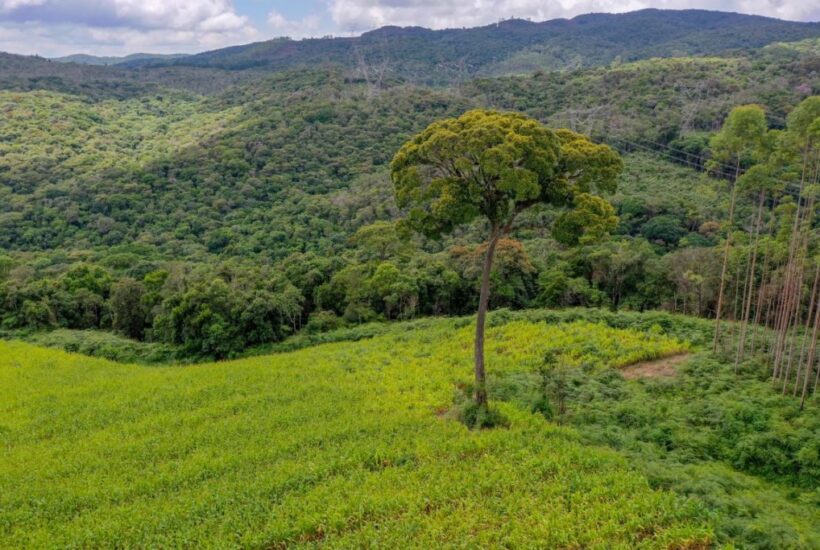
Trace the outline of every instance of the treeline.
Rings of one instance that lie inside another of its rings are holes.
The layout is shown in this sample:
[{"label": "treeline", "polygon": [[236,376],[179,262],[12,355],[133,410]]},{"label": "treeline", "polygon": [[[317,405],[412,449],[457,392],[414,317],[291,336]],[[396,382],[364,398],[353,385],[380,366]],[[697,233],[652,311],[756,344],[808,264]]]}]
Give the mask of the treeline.
[{"label": "treeline", "polygon": [[[28,331],[60,328],[113,330],[129,338],[178,346],[185,357],[230,357],[254,345],[279,341],[300,330],[320,331],[377,320],[406,319],[426,315],[461,315],[473,313],[478,299],[478,283],[484,250],[481,246],[450,245],[438,252],[424,251],[419,242],[407,241],[392,222],[375,222],[356,231],[345,254],[333,257],[300,252],[268,267],[245,260],[226,260],[214,263],[146,261],[120,250],[106,257],[76,260],[52,256],[0,256],[0,328],[6,331]],[[641,237],[624,236],[581,248],[565,249],[550,239],[504,240],[499,245],[493,279],[492,308],[590,306],[639,310],[661,307],[691,313],[706,312],[714,305],[720,259],[714,248],[682,249],[663,254],[664,248]],[[694,273],[704,273],[703,280],[693,285]]]}]

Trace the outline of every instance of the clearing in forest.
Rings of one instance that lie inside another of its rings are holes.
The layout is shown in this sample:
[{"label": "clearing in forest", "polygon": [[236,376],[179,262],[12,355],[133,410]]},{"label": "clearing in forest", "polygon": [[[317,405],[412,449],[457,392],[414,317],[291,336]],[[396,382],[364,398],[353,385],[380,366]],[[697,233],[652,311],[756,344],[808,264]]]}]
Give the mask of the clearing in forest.
[{"label": "clearing in forest", "polygon": [[625,379],[652,378],[667,378],[676,376],[679,366],[691,357],[691,353],[685,352],[653,360],[639,362],[620,369]]}]

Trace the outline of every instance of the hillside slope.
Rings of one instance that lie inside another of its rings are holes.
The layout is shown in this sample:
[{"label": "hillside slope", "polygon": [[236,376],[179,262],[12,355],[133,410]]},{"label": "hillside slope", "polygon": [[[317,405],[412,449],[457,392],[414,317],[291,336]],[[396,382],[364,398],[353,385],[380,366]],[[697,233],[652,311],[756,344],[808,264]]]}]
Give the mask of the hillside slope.
[{"label": "hillside slope", "polygon": [[[502,408],[511,420],[511,427],[471,434],[459,423],[436,415],[450,404],[455,386],[469,379],[470,327],[456,328],[449,320],[420,322],[367,341],[326,345],[286,354],[186,368],[120,365],[18,343],[0,342],[0,400],[5,406],[0,428],[0,546],[228,546],[279,547],[295,545],[418,547],[490,546],[700,548],[710,537],[704,517],[690,504],[666,492],[654,491],[613,452],[580,444],[577,434],[509,405]],[[600,366],[667,353],[681,346],[668,338],[577,323],[562,328],[518,322],[507,331],[491,330],[493,372],[527,370],[544,342],[558,343]],[[589,347],[591,336],[601,347]]]},{"label": "hillside slope", "polygon": [[[510,426],[470,433],[447,411],[464,393],[471,378],[472,318],[430,319],[317,335],[330,343],[317,345],[300,336],[285,345],[299,351],[187,367],[126,365],[0,340],[0,442],[0,547],[215,546],[441,547],[490,546],[621,548],[706,548],[708,543],[755,547],[817,548],[820,538],[816,517],[820,422],[814,400],[801,415],[794,400],[774,394],[749,363],[740,373],[697,350],[710,339],[710,321],[656,312],[628,313],[575,309],[559,311],[494,312],[487,340],[490,393]],[[695,352],[671,377],[626,381],[615,369],[688,350]],[[549,377],[540,368],[547,352],[561,360]],[[564,380],[564,398],[544,386],[559,380]]]},{"label": "hillside slope", "polygon": [[719,55],[758,48],[777,42],[791,42],[820,37],[820,24],[791,22],[756,16],[701,10],[649,10],[620,14],[591,14],[537,23],[514,19],[479,28],[432,30],[416,27],[384,27],[356,37],[295,40],[283,38],[221,49],[188,56],[135,56],[107,66],[116,59],[71,56],[58,61],[0,53],[0,89],[23,90],[42,89],[87,95],[95,98],[132,97],[140,93],[152,93],[157,85],[213,94],[239,81],[255,78],[260,73],[280,72],[298,68],[341,67],[377,87],[398,82],[432,85],[454,85],[478,76],[521,74],[539,70],[576,69],[660,57]]},{"label": "hillside slope", "polygon": [[203,94],[217,93],[234,84],[253,77],[253,71],[228,71],[216,69],[193,69],[185,67],[164,67],[133,70],[118,65],[112,66],[71,63],[64,63],[35,56],[25,56],[0,52],[0,90],[20,91],[45,90],[71,94],[94,100],[125,99],[154,94],[166,88],[178,89]]},{"label": "hillside slope", "polygon": [[[757,102],[766,105],[774,121],[780,121],[806,91],[820,90],[817,74],[818,58],[811,52],[788,51],[733,59],[694,58],[644,61],[612,68],[583,69],[564,74],[544,73],[526,77],[481,79],[454,90],[432,90],[411,86],[393,86],[374,93],[367,85],[336,70],[296,71],[254,80],[208,98],[167,91],[121,101],[89,101],[68,94],[0,92],[0,103],[6,115],[0,126],[5,139],[0,146],[0,247],[24,250],[53,249],[70,241],[75,248],[143,242],[170,251],[185,246],[187,254],[211,252],[239,256],[262,254],[280,258],[294,251],[336,250],[358,226],[396,215],[385,168],[402,141],[434,120],[479,106],[522,111],[555,127],[567,126],[608,142],[624,152],[660,149],[664,161],[676,159],[662,148],[672,140],[694,134],[703,148],[705,136],[735,103]],[[693,158],[702,163],[702,150],[693,150]]]}]

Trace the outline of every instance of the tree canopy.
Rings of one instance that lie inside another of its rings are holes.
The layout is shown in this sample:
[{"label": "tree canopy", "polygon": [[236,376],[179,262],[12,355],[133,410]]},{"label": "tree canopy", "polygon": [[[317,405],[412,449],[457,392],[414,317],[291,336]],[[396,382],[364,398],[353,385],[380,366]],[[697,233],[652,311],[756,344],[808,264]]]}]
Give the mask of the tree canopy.
[{"label": "tree canopy", "polygon": [[[527,207],[540,203],[561,207],[573,206],[578,196],[593,191],[614,192],[617,178],[623,165],[618,154],[608,146],[593,143],[588,138],[568,130],[553,131],[525,115],[484,110],[472,110],[459,117],[435,122],[401,147],[390,165],[399,206],[408,208],[407,222],[415,229],[429,236],[440,236],[482,214],[496,231],[508,232],[516,216]],[[580,199],[576,206],[589,210],[591,216],[600,208],[596,201]]]}]

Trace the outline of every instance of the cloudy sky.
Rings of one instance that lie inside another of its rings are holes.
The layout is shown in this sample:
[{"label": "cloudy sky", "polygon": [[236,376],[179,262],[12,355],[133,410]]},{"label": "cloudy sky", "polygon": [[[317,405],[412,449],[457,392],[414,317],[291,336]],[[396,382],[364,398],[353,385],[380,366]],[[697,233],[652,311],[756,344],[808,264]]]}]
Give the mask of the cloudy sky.
[{"label": "cloudy sky", "polygon": [[72,53],[87,53],[99,55],[120,55],[137,52],[167,53],[200,51],[281,36],[296,38],[328,35],[351,35],[384,25],[418,25],[434,28],[477,26],[510,17],[530,18],[538,21],[593,12],[626,12],[648,7],[667,8],[703,8],[763,15],[798,21],[820,21],[820,0],[295,0],[0,0],[0,51],[52,57]]}]

